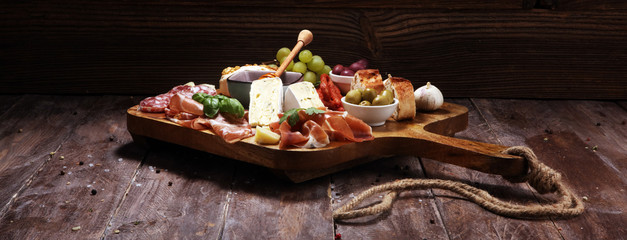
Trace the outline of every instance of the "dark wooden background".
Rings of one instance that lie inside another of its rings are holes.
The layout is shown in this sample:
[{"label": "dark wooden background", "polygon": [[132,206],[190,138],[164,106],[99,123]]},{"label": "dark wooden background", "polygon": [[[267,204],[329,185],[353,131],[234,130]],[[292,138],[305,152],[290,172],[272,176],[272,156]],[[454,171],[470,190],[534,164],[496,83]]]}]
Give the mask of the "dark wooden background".
[{"label": "dark wooden background", "polygon": [[276,50],[283,46],[292,47],[300,29],[310,29],[314,34],[314,41],[307,48],[319,55],[330,65],[350,63],[360,58],[366,58],[383,72],[411,79],[416,87],[430,81],[440,88],[446,97],[553,98],[582,99],[627,99],[627,1],[567,0],[511,0],[475,1],[471,0],[373,1],[164,1],[124,2],[96,1],[25,1],[5,0],[0,3],[0,94],[155,94],[165,92],[175,85],[191,81],[216,84],[221,71],[224,67],[272,60]]}]

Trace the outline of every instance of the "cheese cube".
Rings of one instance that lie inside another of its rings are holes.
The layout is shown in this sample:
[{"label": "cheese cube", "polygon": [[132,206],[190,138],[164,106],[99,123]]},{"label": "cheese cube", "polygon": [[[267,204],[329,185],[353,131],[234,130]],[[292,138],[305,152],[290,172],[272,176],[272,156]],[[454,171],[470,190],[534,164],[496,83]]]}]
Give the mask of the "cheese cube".
[{"label": "cheese cube", "polygon": [[261,144],[277,144],[280,140],[280,135],[271,131],[269,127],[265,126],[263,127],[257,126],[256,129],[256,133],[254,139],[256,143]]},{"label": "cheese cube", "polygon": [[311,82],[304,81],[297,83],[291,84],[287,89],[285,95],[283,111],[287,111],[293,108],[308,108],[312,107],[316,108],[321,107],[325,107],[321,100],[314,86]]},{"label": "cheese cube", "polygon": [[273,122],[279,121],[278,114],[282,112],[283,106],[283,84],[280,78],[267,78],[253,81],[251,85],[249,111],[249,123],[253,126],[266,126]]}]

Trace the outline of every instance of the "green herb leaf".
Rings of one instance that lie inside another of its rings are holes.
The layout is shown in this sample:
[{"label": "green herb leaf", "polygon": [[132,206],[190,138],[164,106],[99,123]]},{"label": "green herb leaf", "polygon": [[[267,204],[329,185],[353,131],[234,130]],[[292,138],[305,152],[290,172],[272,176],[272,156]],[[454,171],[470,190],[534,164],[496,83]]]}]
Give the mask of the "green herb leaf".
[{"label": "green herb leaf", "polygon": [[290,124],[290,126],[294,126],[299,120],[298,112],[303,109],[301,108],[294,108],[284,112],[284,115],[280,118],[279,123],[280,124],[285,121],[288,120],[288,124]]},{"label": "green herb leaf", "polygon": [[220,112],[229,113],[240,118],[244,117],[245,109],[237,99],[227,97],[223,95],[217,95],[213,96],[205,93],[197,93],[192,96],[192,99],[198,102],[203,104],[203,110],[204,114],[208,117],[213,118]]},{"label": "green herb leaf", "polygon": [[214,118],[217,114],[220,108],[219,109],[220,102],[217,98],[213,98],[209,97],[211,98],[206,98],[203,102],[203,111],[206,116],[210,118]]},{"label": "green herb leaf", "polygon": [[326,113],[324,112],[326,111],[322,110],[312,107],[305,109],[305,113],[309,115],[312,115]]},{"label": "green herb leaf", "polygon": [[244,108],[240,102],[236,99],[232,98],[227,98],[220,101],[220,112],[222,112],[232,114],[240,118],[244,116]]},{"label": "green herb leaf", "polygon": [[192,99],[200,103],[202,103],[209,95],[205,93],[197,93],[192,96]]}]

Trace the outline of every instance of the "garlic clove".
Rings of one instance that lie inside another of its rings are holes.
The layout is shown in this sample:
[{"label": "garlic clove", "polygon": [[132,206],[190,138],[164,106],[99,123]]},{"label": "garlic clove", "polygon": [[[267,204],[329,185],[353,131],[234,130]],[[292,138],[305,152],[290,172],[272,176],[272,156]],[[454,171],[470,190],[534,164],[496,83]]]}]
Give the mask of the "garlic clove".
[{"label": "garlic clove", "polygon": [[422,111],[434,111],[441,107],[443,103],[443,96],[440,90],[429,82],[427,84],[415,90],[414,94],[416,106],[417,110]]}]

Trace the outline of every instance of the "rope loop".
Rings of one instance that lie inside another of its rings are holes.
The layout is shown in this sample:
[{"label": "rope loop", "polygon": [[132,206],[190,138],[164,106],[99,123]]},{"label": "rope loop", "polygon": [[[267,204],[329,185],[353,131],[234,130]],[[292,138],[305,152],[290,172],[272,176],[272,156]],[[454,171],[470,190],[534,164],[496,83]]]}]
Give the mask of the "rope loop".
[{"label": "rope loop", "polygon": [[[394,201],[400,192],[408,190],[436,188],[448,190],[457,193],[486,209],[500,215],[517,218],[572,217],[579,215],[584,211],[583,202],[572,193],[562,182],[561,174],[540,162],[530,148],[521,146],[507,148],[504,152],[508,154],[520,156],[526,159],[530,170],[526,175],[507,179],[513,182],[528,182],[539,194],[556,193],[560,197],[552,203],[523,205],[503,201],[494,197],[485,191],[460,182],[436,179],[404,179],[372,187],[358,195],[343,206],[334,211],[333,218],[337,220],[348,219],[378,214],[390,210]],[[375,194],[388,191],[380,202],[366,207],[358,208],[363,201]]]}]

